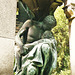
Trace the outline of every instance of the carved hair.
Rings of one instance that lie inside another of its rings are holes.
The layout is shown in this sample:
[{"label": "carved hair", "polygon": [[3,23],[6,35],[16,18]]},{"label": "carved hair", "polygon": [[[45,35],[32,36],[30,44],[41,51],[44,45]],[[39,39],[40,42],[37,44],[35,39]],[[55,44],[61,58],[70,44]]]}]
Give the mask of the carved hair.
[{"label": "carved hair", "polygon": [[53,28],[56,24],[56,20],[53,15],[48,15],[48,16],[44,18],[43,23],[47,25],[45,27],[49,28]]}]

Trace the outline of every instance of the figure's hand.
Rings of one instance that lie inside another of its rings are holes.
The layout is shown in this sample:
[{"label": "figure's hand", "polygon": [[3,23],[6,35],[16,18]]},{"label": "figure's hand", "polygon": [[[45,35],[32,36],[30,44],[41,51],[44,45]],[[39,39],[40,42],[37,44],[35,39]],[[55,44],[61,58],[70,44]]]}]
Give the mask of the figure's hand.
[{"label": "figure's hand", "polygon": [[25,50],[27,50],[29,49],[25,46],[23,46],[24,51]]},{"label": "figure's hand", "polygon": [[21,55],[23,55],[23,56],[27,54],[28,52],[28,48],[24,46],[23,46],[21,51]]},{"label": "figure's hand", "polygon": [[35,44],[31,43],[29,44],[25,44],[24,47],[28,48],[28,51],[31,51],[33,49],[34,45]]},{"label": "figure's hand", "polygon": [[24,53],[23,52],[23,46],[19,46],[20,50],[20,54]]}]

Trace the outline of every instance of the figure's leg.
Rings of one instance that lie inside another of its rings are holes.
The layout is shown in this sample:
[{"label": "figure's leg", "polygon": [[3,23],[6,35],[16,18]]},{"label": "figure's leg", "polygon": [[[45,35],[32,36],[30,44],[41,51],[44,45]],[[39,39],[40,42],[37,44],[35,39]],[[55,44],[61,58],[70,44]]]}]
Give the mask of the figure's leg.
[{"label": "figure's leg", "polygon": [[16,69],[17,69],[18,72],[21,68],[21,62],[22,56],[20,54],[20,47],[19,49],[16,45],[15,48],[15,62],[14,69],[13,69],[15,73]]},{"label": "figure's leg", "polygon": [[21,63],[22,57],[22,56],[17,53],[16,52],[16,56],[17,64],[17,70],[20,70],[21,69],[21,65],[22,61]]}]

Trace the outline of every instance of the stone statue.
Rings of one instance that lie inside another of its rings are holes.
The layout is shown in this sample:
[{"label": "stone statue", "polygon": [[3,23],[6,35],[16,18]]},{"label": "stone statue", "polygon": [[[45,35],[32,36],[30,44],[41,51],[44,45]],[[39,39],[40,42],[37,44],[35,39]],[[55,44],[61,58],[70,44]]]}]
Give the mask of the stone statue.
[{"label": "stone statue", "polygon": [[16,74],[17,75],[46,75],[50,74],[50,71],[53,70],[51,69],[56,67],[57,54],[56,47],[56,42],[51,32],[49,31],[56,25],[56,21],[54,17],[55,16],[49,15],[41,22],[40,22],[32,20],[27,20],[20,29],[16,36],[15,40],[16,44],[15,51],[15,65],[14,70]]},{"label": "stone statue", "polygon": [[[70,32],[71,32],[71,25],[73,20],[75,19],[75,0],[71,0],[70,2],[69,0],[64,0],[64,7],[63,8],[67,18],[69,20],[69,35],[70,35]],[[69,37],[71,37],[69,36]]]}]

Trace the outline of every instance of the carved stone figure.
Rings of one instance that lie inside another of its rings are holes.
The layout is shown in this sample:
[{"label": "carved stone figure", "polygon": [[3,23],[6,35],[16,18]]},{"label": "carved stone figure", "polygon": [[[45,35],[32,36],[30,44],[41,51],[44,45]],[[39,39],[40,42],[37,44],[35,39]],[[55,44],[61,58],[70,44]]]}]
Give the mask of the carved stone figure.
[{"label": "carved stone figure", "polygon": [[64,8],[63,8],[67,18],[68,18],[69,22],[69,35],[71,31],[71,24],[74,19],[75,19],[75,1],[73,0],[64,0]]},{"label": "carved stone figure", "polygon": [[57,56],[56,45],[56,41],[53,36],[51,32],[49,31],[56,25],[56,21],[54,17],[55,16],[49,15],[45,17],[43,21],[39,22],[40,21],[31,20],[27,20],[20,29],[17,34],[15,40],[16,44],[15,49],[15,64],[14,71],[16,74],[14,75],[49,75],[51,73],[52,69],[56,67]]}]

